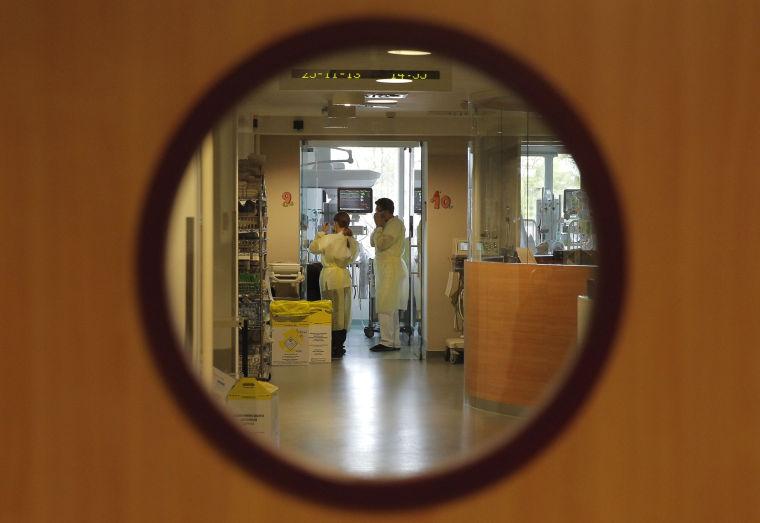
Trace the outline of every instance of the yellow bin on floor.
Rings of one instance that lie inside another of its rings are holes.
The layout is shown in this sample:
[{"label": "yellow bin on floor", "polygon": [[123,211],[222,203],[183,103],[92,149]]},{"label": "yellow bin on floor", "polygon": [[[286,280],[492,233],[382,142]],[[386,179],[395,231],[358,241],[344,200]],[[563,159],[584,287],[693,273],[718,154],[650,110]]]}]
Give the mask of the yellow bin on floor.
[{"label": "yellow bin on floor", "polygon": [[256,380],[255,378],[243,377],[238,380],[228,393],[226,399],[226,411],[241,424],[247,432],[257,437],[265,439],[276,446],[279,444],[278,386],[270,383]]},{"label": "yellow bin on floor", "polygon": [[309,335],[309,325],[307,318],[310,313],[309,302],[301,300],[293,301],[284,300],[280,301],[276,300],[270,303],[270,311],[272,331],[272,365],[305,365],[309,363],[310,357],[308,341]]}]

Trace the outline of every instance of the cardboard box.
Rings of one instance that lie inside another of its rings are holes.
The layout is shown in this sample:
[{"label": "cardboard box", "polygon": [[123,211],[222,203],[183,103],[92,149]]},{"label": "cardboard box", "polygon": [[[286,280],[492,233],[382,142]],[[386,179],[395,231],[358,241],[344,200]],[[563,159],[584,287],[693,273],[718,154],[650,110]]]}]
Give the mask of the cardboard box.
[{"label": "cardboard box", "polygon": [[285,365],[305,365],[309,363],[310,356],[309,349],[309,325],[306,321],[296,322],[276,322],[273,318],[272,323],[272,366]]},{"label": "cardboard box", "polygon": [[226,401],[226,410],[246,431],[257,438],[261,438],[275,446],[279,446],[278,387],[270,383],[259,381],[254,378],[240,378],[228,393]]},{"label": "cardboard box", "polygon": [[310,302],[310,313],[307,320],[309,326],[308,337],[308,341],[310,357],[310,363],[331,363],[332,304],[329,300],[321,300],[319,301]]}]

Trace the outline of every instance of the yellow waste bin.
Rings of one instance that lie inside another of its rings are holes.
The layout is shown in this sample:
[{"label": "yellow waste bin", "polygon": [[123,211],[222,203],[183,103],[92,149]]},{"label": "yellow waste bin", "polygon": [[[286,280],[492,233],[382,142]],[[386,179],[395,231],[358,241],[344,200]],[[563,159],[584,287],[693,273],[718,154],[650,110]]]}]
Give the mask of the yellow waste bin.
[{"label": "yellow waste bin", "polygon": [[270,305],[270,312],[272,331],[272,366],[293,365],[305,365],[309,363],[310,356],[308,343],[309,333],[309,323],[307,319],[310,313],[309,302],[301,300],[295,301],[274,301]]},{"label": "yellow waste bin", "polygon": [[226,402],[227,411],[248,433],[265,440],[276,446],[279,444],[278,388],[277,386],[267,382],[259,381],[254,378],[245,377],[238,379],[227,395]]}]

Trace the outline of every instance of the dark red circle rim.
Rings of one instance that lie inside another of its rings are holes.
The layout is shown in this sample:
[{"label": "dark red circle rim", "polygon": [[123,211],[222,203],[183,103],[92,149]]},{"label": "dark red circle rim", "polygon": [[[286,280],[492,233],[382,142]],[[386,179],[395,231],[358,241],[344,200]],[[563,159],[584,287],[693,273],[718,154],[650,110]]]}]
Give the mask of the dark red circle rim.
[{"label": "dark red circle rim", "polygon": [[[339,507],[378,510],[399,510],[450,501],[511,475],[549,445],[569,423],[590,394],[608,359],[622,308],[626,273],[623,228],[617,197],[607,165],[588,128],[566,100],[538,72],[503,49],[451,27],[400,19],[370,18],[323,25],[294,34],[259,50],[216,83],[197,103],[171,137],[155,171],[145,203],[140,224],[136,263],[141,312],[153,360],[181,409],[201,431],[228,459],[261,480],[275,485],[284,493]],[[584,176],[584,185],[593,206],[598,234],[599,271],[596,302],[586,342],[574,367],[541,412],[525,423],[523,430],[500,446],[460,466],[402,479],[364,479],[332,477],[318,474],[286,460],[251,440],[217,407],[187,366],[171,326],[164,271],[166,234],[171,207],[179,182],[194,151],[220,115],[232,108],[243,95],[286,66],[326,52],[367,45],[387,45],[430,49],[479,68],[522,96],[548,120],[569,149]]]}]

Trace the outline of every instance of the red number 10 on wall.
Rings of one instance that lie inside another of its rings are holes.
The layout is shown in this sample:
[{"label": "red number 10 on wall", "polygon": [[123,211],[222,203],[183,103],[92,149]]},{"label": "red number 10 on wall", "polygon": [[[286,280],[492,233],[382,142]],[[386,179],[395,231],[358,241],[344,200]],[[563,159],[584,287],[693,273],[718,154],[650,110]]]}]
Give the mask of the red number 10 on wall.
[{"label": "red number 10 on wall", "polygon": [[435,191],[435,192],[431,200],[435,209],[443,208],[448,209],[452,207],[451,203],[451,198],[447,195],[441,195],[440,191]]}]

